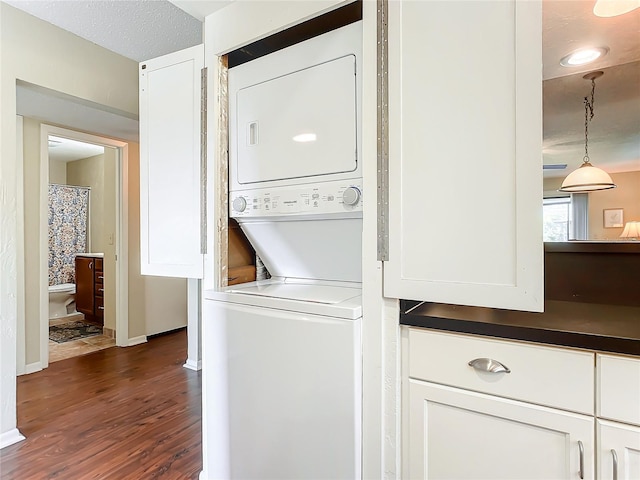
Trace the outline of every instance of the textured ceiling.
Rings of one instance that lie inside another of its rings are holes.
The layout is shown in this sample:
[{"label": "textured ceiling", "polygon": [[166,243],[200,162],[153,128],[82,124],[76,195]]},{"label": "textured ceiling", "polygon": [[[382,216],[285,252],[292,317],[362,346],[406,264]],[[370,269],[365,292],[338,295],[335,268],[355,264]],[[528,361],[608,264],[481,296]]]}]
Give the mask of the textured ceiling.
[{"label": "textured ceiling", "polygon": [[202,43],[202,22],[166,0],[30,0],[2,0],[13,6],[121,55],[139,62],[196,45]]}]

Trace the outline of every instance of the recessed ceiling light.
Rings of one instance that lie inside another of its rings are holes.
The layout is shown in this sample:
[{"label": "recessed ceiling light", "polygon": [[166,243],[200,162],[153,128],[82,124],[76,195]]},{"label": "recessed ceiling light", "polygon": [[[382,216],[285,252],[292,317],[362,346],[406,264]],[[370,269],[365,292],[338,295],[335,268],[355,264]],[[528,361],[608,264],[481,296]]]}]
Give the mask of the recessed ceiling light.
[{"label": "recessed ceiling light", "polygon": [[590,63],[607,54],[609,50],[607,47],[595,47],[591,48],[587,48],[578,50],[567,55],[561,59],[560,64],[566,67],[581,66]]}]

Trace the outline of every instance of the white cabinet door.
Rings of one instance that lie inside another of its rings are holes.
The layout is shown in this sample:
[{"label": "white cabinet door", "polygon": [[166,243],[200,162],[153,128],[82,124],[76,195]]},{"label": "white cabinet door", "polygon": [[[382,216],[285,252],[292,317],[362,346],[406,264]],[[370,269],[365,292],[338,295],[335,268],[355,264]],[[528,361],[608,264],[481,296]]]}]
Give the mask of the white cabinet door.
[{"label": "white cabinet door", "polygon": [[203,193],[201,167],[201,71],[204,65],[204,45],[200,45],[141,63],[139,68],[140,108],[140,204],[141,226],[141,274],[189,278],[202,278],[203,274],[201,198]]},{"label": "white cabinet door", "polygon": [[415,380],[409,380],[409,412],[404,425],[409,429],[407,455],[403,477],[412,479],[503,480],[532,479],[545,480],[593,478],[593,453],[594,419],[590,417],[487,395]]},{"label": "white cabinet door", "polygon": [[541,120],[542,109],[541,44],[541,1],[509,1],[447,2],[389,2],[389,259],[385,264],[384,294],[388,297],[523,310],[543,311],[543,284]]},{"label": "white cabinet door", "polygon": [[597,424],[598,430],[597,440],[598,444],[598,450],[597,461],[599,473],[598,478],[602,480],[635,480],[640,479],[640,428],[619,423],[598,420]]}]

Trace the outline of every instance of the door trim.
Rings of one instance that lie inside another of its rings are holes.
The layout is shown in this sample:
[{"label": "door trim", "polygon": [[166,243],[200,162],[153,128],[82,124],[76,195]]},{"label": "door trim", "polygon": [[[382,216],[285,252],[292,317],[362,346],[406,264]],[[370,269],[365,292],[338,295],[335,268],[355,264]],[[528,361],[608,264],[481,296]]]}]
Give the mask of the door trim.
[{"label": "door trim", "polygon": [[47,368],[49,361],[48,330],[49,326],[48,297],[48,224],[48,195],[49,173],[48,135],[54,135],[80,141],[117,149],[116,178],[116,233],[115,237],[116,249],[116,346],[129,346],[128,293],[128,195],[128,142],[122,141],[54,126],[42,123],[40,133],[40,229],[39,238],[40,262],[40,356],[42,368]]}]

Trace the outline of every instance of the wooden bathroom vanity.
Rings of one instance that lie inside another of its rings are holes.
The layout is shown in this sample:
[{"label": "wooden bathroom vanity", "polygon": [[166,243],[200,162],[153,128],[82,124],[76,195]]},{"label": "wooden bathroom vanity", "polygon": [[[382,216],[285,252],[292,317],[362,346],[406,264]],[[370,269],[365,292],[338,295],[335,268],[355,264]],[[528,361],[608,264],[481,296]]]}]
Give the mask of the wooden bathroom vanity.
[{"label": "wooden bathroom vanity", "polygon": [[86,321],[100,325],[104,325],[104,284],[103,261],[102,254],[83,254],[76,256],[75,262],[76,270],[76,311],[84,313]]}]

